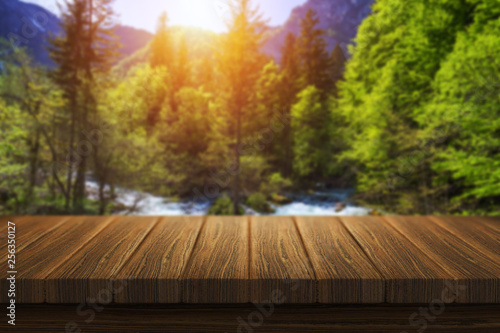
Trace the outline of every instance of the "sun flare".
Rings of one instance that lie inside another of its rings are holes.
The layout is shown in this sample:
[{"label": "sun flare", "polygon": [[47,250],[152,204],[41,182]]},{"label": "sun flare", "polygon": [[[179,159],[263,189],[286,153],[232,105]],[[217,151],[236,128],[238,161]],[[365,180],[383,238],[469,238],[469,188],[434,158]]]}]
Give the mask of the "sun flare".
[{"label": "sun flare", "polygon": [[221,31],[225,29],[224,18],[227,7],[224,0],[184,0],[176,2],[176,16],[170,16],[171,24],[197,27],[215,31]]}]

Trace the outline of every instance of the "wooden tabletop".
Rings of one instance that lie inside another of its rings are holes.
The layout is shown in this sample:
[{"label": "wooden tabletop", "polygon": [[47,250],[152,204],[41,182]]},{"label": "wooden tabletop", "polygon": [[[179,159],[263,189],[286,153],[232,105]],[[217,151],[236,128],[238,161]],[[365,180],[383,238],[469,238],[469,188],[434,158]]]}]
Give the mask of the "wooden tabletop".
[{"label": "wooden tabletop", "polygon": [[16,300],[20,303],[76,304],[97,302],[101,304],[234,304],[241,303],[312,304],[425,304],[429,303],[486,304],[500,304],[500,219],[480,217],[202,217],[36,217],[0,217],[1,288],[0,303],[8,303],[7,242],[7,220],[16,223]]}]

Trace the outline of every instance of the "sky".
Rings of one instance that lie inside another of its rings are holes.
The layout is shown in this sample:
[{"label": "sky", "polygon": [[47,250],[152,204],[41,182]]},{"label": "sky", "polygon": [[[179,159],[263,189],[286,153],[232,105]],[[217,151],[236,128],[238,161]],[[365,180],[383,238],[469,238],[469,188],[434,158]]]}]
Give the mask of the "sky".
[{"label": "sky", "polygon": [[[115,0],[114,7],[115,11],[118,15],[118,19],[121,24],[128,25],[137,28],[141,28],[153,32],[155,31],[158,18],[163,11],[167,11],[170,21],[170,25],[177,25],[194,26],[203,28],[217,32],[225,31],[224,17],[227,13],[227,1],[233,0]],[[288,18],[293,8],[306,2],[306,0],[253,0],[254,4],[259,5],[263,18],[269,19],[269,24],[274,26],[283,24]],[[36,3],[58,14],[56,3],[61,0],[23,0],[26,2]]]}]

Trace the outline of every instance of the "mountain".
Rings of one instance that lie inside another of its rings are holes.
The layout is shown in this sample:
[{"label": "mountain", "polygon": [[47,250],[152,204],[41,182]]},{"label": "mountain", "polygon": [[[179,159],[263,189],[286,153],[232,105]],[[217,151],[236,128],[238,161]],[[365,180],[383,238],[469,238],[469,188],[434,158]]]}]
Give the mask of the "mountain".
[{"label": "mountain", "polygon": [[[281,57],[280,52],[282,46],[288,33],[300,34],[300,23],[310,8],[314,9],[318,14],[320,21],[319,27],[326,31],[326,38],[330,52],[338,44],[346,51],[348,45],[356,35],[359,25],[371,12],[371,6],[374,0],[308,0],[305,4],[294,9],[284,26],[269,28],[263,48],[264,52],[279,61]],[[52,34],[57,35],[62,31],[59,27],[60,20],[55,14],[37,5],[16,0],[0,0],[0,37],[17,41],[18,45],[26,46],[37,63],[48,66],[54,65],[48,55],[46,38]],[[147,31],[126,26],[118,26],[115,32],[123,45],[120,51],[121,55],[121,63],[125,62],[127,68],[138,62],[144,61],[149,53],[148,45],[154,36]],[[213,34],[195,29],[185,28],[187,35],[201,33],[201,36],[191,36],[190,38],[199,40],[205,37],[210,41]],[[188,45],[198,45],[189,42]]]},{"label": "mountain", "polygon": [[280,58],[280,51],[283,44],[288,33],[292,33],[298,36],[301,30],[301,21],[305,16],[308,10],[312,9],[316,11],[320,22],[318,27],[326,31],[325,38],[328,44],[329,51],[332,51],[338,43],[347,52],[347,45],[351,43],[353,39],[356,35],[360,24],[371,12],[371,7],[375,0],[308,0],[305,4],[294,9],[286,23],[282,27],[271,28],[263,47],[264,52],[272,56],[278,61]]},{"label": "mountain", "polygon": [[59,34],[60,30],[58,17],[49,11],[37,5],[29,3],[25,3],[18,0],[0,0],[0,37],[7,39],[13,42],[18,46],[26,47],[34,59],[40,64],[50,66],[52,63],[46,50],[47,43],[45,39],[52,33]]},{"label": "mountain", "polygon": [[[217,35],[217,34],[211,31],[196,27],[172,26],[170,30],[173,44],[175,49],[179,46],[182,39],[184,39],[187,45],[189,45],[189,54],[193,67],[196,68],[201,65],[202,59],[211,56],[213,53],[213,42]],[[148,44],[131,55],[132,56],[124,57],[115,67],[116,71],[124,75],[127,74],[130,69],[139,64],[148,62],[151,54],[151,43]]]},{"label": "mountain", "polygon": [[115,33],[119,38],[122,45],[119,51],[121,55],[121,59],[127,58],[143,48],[153,39],[154,35],[147,31],[142,29],[138,29],[128,26],[120,25],[115,28]]},{"label": "mountain", "polygon": [[[29,53],[38,64],[51,67],[53,63],[50,58],[46,48],[48,44],[46,40],[50,35],[58,35],[61,33],[60,24],[60,19],[54,14],[40,6],[30,3],[23,2],[19,0],[0,0],[0,37],[13,41],[16,45],[20,46],[27,47]],[[118,37],[122,45],[119,51],[122,55],[122,58],[128,57],[146,46],[152,40],[153,35],[147,31],[126,26],[117,26],[115,33]]]}]

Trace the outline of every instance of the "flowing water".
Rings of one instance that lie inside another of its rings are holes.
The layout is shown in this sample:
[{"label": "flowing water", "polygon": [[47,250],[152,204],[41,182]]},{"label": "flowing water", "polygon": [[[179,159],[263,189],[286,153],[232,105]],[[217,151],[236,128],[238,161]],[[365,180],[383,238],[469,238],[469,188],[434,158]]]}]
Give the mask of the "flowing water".
[{"label": "flowing water", "polygon": [[[315,215],[330,216],[341,215],[345,216],[364,215],[368,215],[369,209],[357,206],[349,203],[349,198],[353,192],[352,190],[332,190],[315,192],[311,194],[287,194],[292,200],[292,202],[281,205],[270,204],[276,212],[270,215],[287,215],[302,216]],[[179,201],[174,201],[169,199],[138,191],[119,188],[116,191],[117,197],[116,202],[127,207],[136,207],[132,212],[128,210],[117,212],[117,215],[125,214],[143,216],[154,216],[193,215],[207,215],[211,202]],[[98,183],[91,181],[87,181],[87,188],[91,199],[97,199],[96,195],[98,187]],[[336,203],[346,203],[346,207],[343,210],[336,212]],[[246,213],[250,215],[257,215],[259,214],[246,206]]]}]

